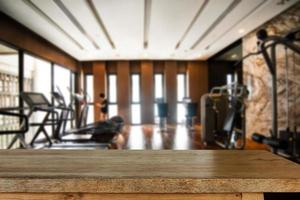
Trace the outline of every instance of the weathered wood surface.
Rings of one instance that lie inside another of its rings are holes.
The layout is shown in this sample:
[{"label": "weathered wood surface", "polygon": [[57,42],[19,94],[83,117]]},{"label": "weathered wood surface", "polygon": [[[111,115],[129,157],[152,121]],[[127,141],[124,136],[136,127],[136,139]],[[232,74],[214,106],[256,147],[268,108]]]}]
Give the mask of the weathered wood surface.
[{"label": "weathered wood surface", "polygon": [[[0,199],[11,200],[69,200],[243,200],[241,194],[85,194],[71,193],[67,194],[63,193],[0,193]],[[262,200],[260,199],[245,199],[248,200]]]},{"label": "weathered wood surface", "polygon": [[227,193],[258,192],[300,192],[300,166],[296,164],[265,151],[245,151],[208,150],[198,151],[193,150],[187,151],[123,151],[113,150],[109,151],[83,150],[5,150],[0,152],[0,192],[33,192],[96,193]]},{"label": "weathered wood surface", "polygon": [[264,196],[263,193],[242,193],[242,200],[264,200]]}]

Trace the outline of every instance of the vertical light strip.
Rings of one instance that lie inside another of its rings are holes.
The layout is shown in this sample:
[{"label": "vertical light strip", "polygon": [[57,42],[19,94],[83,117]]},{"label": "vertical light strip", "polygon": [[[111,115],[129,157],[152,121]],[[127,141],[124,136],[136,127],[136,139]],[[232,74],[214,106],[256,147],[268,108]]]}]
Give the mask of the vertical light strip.
[{"label": "vertical light strip", "polygon": [[144,41],[143,43],[144,49],[147,49],[149,44],[149,32],[150,26],[151,10],[152,0],[145,0],[144,5]]},{"label": "vertical light strip", "polygon": [[115,49],[115,45],[110,36],[103,22],[103,21],[100,16],[92,0],[86,0],[86,2],[88,6],[92,12],[94,16],[100,27],[100,28],[104,33],[112,48]]},{"label": "vertical light strip", "polygon": [[208,49],[222,38],[236,26],[241,23],[241,22],[247,18],[260,7],[268,1],[269,0],[264,0],[260,3],[253,9],[243,17],[234,24],[235,25],[230,26],[227,30],[211,43],[206,47],[205,46],[206,51]]},{"label": "vertical light strip", "polygon": [[192,50],[196,48],[203,39],[216,27],[219,23],[223,21],[230,12],[240,3],[241,3],[241,0],[234,0],[225,10],[214,22],[200,37],[191,47],[190,49]]},{"label": "vertical light strip", "polygon": [[61,27],[54,21],[45,13],[37,6],[30,0],[23,0],[24,3],[33,10],[39,15],[43,18],[50,24],[53,26],[59,31],[63,34],[75,44],[78,48],[82,50],[84,49],[82,45],[80,44],[70,35]]},{"label": "vertical light strip", "polygon": [[80,31],[81,33],[87,37],[94,46],[96,49],[100,49],[100,48],[90,35],[85,30],[77,20],[74,16],[66,7],[61,0],[53,0],[56,4],[64,13],[70,20]]},{"label": "vertical light strip", "polygon": [[209,0],[205,0],[203,4],[201,5],[196,14],[190,23],[188,27],[182,36],[179,40],[175,47],[175,49],[178,49],[180,46],[182,42],[185,38],[188,33],[191,29],[200,15],[203,11],[209,2]]}]

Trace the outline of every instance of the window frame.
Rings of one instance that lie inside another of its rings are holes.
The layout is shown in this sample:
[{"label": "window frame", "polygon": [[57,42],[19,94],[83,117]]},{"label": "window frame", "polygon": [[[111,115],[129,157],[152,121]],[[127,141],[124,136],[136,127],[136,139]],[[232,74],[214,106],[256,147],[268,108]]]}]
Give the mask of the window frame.
[{"label": "window frame", "polygon": [[[133,72],[135,73],[130,73],[130,106],[131,120],[131,124],[134,125],[140,125],[142,122],[142,113],[140,108],[140,122],[138,123],[133,123],[132,116],[132,106],[135,105],[139,105],[141,109],[141,86],[140,88],[141,84],[141,73]],[[139,79],[139,88],[138,92],[139,97],[139,101],[133,101],[133,77],[134,75],[138,75]]]},{"label": "window frame", "polygon": [[[112,106],[117,106],[117,112],[118,110],[118,86],[117,88],[118,84],[117,86],[118,82],[118,77],[117,73],[107,73],[106,77],[108,78],[106,80],[107,84],[107,94],[108,110],[108,115],[110,116],[109,110],[110,111],[109,107]],[[114,102],[111,101],[110,96],[110,84],[111,86],[110,80],[110,76],[115,76],[116,78],[116,101]]]},{"label": "window frame", "polygon": [[[68,67],[64,64],[55,62],[49,59],[39,55],[31,52],[22,48],[18,47],[15,45],[0,38],[0,43],[4,45],[17,51],[18,57],[18,85],[19,83],[18,91],[20,95],[24,90],[24,71],[25,65],[24,60],[25,54],[45,61],[50,63],[51,65],[51,93],[55,90],[54,81],[54,65],[58,65],[66,69],[70,70],[70,80],[72,78],[71,75],[74,72],[77,76],[75,76],[75,92],[78,92],[78,87],[76,87],[78,83],[78,73],[77,71]],[[24,105],[23,101],[19,95],[18,101],[19,99],[20,114],[24,114]],[[51,104],[55,103],[53,98],[51,98],[51,99]],[[26,138],[26,133],[25,136]]]},{"label": "window frame", "polygon": [[157,75],[161,75],[162,77],[162,98],[165,99],[165,83],[164,85],[165,81],[164,83],[165,79],[165,76],[163,72],[157,72],[159,73],[154,73],[153,78],[154,87],[153,88],[153,92],[154,96],[153,94],[154,101],[153,99],[154,104],[153,115],[154,119],[154,123],[157,124],[159,123],[158,119],[157,121],[158,117],[155,112],[155,111],[157,108],[157,103],[158,103],[157,99],[155,95],[156,83],[155,76]]},{"label": "window frame", "polygon": [[184,104],[183,98],[182,100],[178,100],[178,75],[183,75],[184,79],[184,97],[187,97],[187,77],[186,73],[180,72],[181,73],[177,73],[176,76],[176,84],[177,82],[176,87],[176,122],[177,124],[181,124],[181,123],[178,118],[178,109],[177,109],[180,104]]},{"label": "window frame", "polygon": [[187,77],[186,73],[177,73],[176,78],[177,85],[176,88],[176,94],[177,92],[176,101],[178,103],[183,103],[183,100],[179,101],[178,98],[178,89],[177,91],[178,87],[178,83],[177,81],[178,75],[183,75],[184,77],[184,97],[187,97]]}]

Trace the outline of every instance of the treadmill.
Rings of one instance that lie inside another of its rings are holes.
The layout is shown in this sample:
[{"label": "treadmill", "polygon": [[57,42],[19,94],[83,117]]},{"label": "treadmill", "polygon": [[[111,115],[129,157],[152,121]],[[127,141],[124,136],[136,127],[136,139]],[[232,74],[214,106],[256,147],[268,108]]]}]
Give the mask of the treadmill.
[{"label": "treadmill", "polygon": [[17,117],[19,120],[19,125],[18,129],[10,130],[0,130],[0,135],[6,135],[13,134],[14,136],[11,141],[7,147],[7,149],[11,149],[17,141],[19,141],[20,147],[25,148],[29,147],[25,140],[25,134],[29,129],[28,119],[26,115],[20,113],[16,113],[13,111],[18,111],[22,110],[18,107],[14,107],[12,108],[0,108],[0,116],[2,116]]},{"label": "treadmill", "polygon": [[[83,143],[92,140],[98,143],[105,143],[109,144],[118,133],[120,133],[124,124],[124,120],[120,117],[116,116],[110,119],[103,121],[97,121],[93,123],[87,124],[88,105],[84,97],[80,96],[79,94],[75,94],[68,105],[66,103],[63,94],[58,87],[58,92],[52,92],[52,96],[57,104],[56,107],[60,109],[59,123],[53,137],[61,141],[65,141]],[[72,129],[66,130],[66,125],[68,121],[72,120],[74,114],[73,103],[75,100],[80,101],[82,105],[81,106],[79,114],[79,120],[77,124],[77,127]]]},{"label": "treadmill", "polygon": [[30,92],[22,92],[20,95],[23,100],[28,106],[29,110],[29,114],[27,116],[29,119],[33,113],[40,112],[45,113],[44,117],[41,122],[28,123],[32,128],[33,126],[38,127],[30,144],[31,147],[35,148],[36,141],[38,137],[41,133],[44,133],[48,145],[42,147],[42,148],[47,147],[53,149],[104,149],[108,147],[108,144],[99,143],[92,141],[92,135],[87,135],[85,139],[86,143],[67,142],[61,141],[50,137],[45,127],[48,126],[53,126],[55,131],[57,129],[60,122],[59,119],[59,114],[56,110],[62,108],[53,106],[48,100],[42,93]]}]

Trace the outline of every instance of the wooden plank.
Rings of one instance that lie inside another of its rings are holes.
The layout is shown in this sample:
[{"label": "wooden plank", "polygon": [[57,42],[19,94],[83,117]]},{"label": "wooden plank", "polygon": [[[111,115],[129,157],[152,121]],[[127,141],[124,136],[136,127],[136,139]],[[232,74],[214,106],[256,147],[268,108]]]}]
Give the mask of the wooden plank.
[{"label": "wooden plank", "polygon": [[266,151],[237,151],[215,150],[197,151],[193,150],[187,151],[117,151],[67,150],[8,150],[0,152],[0,192],[77,192],[100,193],[194,193],[263,192],[300,192],[300,169],[298,165],[274,155]]},{"label": "wooden plank", "polygon": [[130,106],[130,95],[131,91],[130,80],[130,68],[129,61],[118,61],[117,66],[117,97],[118,111],[118,115],[122,116],[126,124],[127,124],[131,123]]},{"label": "wooden plank", "polygon": [[264,200],[264,196],[263,193],[242,193],[242,200]]},{"label": "wooden plank", "polygon": [[61,193],[50,194],[34,193],[0,193],[0,199],[13,200],[58,200],[64,199],[65,200],[142,200],[199,200],[241,200],[241,194],[89,194],[67,193],[69,194]]},{"label": "wooden plank", "polygon": [[142,61],[141,64],[141,108],[142,106],[141,112],[142,120],[142,124],[153,124],[154,122],[154,83],[153,62],[149,61]]},{"label": "wooden plank", "polygon": [[167,122],[170,124],[175,124],[178,122],[176,121],[177,107],[177,62],[175,61],[167,61],[165,62],[164,75],[164,90],[165,94],[164,97],[166,98],[168,105],[168,115]]},{"label": "wooden plank", "polygon": [[[97,106],[98,103],[98,106],[101,102],[99,101],[101,100],[99,94],[101,93],[105,93],[103,94],[107,95],[106,89],[106,73],[105,62],[97,61],[99,62],[93,62],[93,66],[94,84],[93,88],[94,94],[94,99],[92,100],[94,103],[94,119],[95,121],[104,120],[100,118],[100,107]],[[107,96],[105,97],[108,98]]]},{"label": "wooden plank", "polygon": [[187,63],[188,86],[189,96],[193,102],[198,102],[198,110],[197,115],[198,117],[197,122],[200,121],[200,113],[201,115],[200,108],[200,102],[201,96],[208,92],[208,67],[206,62],[196,61],[191,61]]}]

